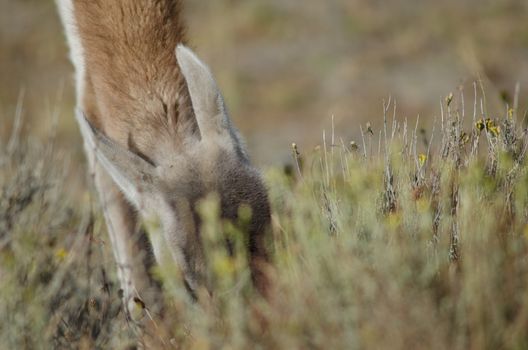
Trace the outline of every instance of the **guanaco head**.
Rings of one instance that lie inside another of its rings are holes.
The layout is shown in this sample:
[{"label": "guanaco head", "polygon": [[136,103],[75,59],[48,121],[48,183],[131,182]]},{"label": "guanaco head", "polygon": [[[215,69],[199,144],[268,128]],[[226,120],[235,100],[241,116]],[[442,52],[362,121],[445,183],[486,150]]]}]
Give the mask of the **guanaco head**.
[{"label": "guanaco head", "polygon": [[[220,199],[221,213],[224,218],[235,220],[240,206],[245,205],[252,209],[252,216],[248,240],[250,256],[256,259],[266,259],[263,243],[263,236],[270,219],[270,212],[266,191],[259,174],[250,164],[237,132],[231,124],[222,96],[208,67],[198,59],[192,51],[180,44],[176,49],[176,58],[181,72],[185,80],[199,134],[180,141],[177,147],[168,147],[158,152],[164,153],[155,162],[120,145],[92,126],[85,117],[82,111],[77,111],[77,118],[87,147],[92,149],[97,160],[110,175],[126,196],[145,217],[155,215],[159,218],[165,238],[172,242],[188,255],[200,256],[199,230],[200,220],[196,210],[197,201],[210,193],[215,192]],[[253,277],[260,284],[257,272]],[[187,281],[192,287],[193,281]],[[202,264],[198,260],[194,264]]]}]

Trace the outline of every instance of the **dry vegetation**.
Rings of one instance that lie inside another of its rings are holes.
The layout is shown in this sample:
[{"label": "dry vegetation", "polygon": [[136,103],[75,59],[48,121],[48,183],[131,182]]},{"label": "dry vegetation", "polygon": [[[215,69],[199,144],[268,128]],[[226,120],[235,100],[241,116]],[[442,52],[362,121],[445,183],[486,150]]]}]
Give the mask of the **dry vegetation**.
[{"label": "dry vegetation", "polygon": [[[267,304],[251,288],[241,242],[237,243],[239,254],[230,259],[221,243],[222,230],[237,238],[241,233],[217,221],[215,200],[203,202],[205,244],[216,298],[208,309],[191,303],[174,271],[156,271],[165,288],[165,318],[152,313],[146,316],[142,335],[125,319],[106,230],[89,175],[85,175],[78,132],[73,117],[73,93],[70,64],[52,0],[0,0],[0,349],[124,348],[139,341],[156,348],[207,349],[211,348],[314,349],[523,349],[528,348],[528,137],[526,113],[528,99],[524,90],[528,85],[528,3],[524,0],[466,0],[388,2],[365,0],[306,0],[304,7],[294,0],[238,0],[186,1],[191,41],[217,74],[236,124],[240,125],[258,162],[276,164],[264,169],[273,209],[274,298]],[[440,96],[458,85],[453,94],[438,102]],[[380,96],[393,95],[381,105]],[[321,125],[327,125],[321,141]]]},{"label": "dry vegetation", "polygon": [[[392,102],[385,102],[381,131],[364,124],[362,139],[348,144],[333,132],[325,133],[322,145],[307,153],[296,146],[292,147],[292,167],[267,169],[266,175],[273,206],[274,296],[269,304],[260,299],[251,288],[240,241],[236,257],[229,257],[221,241],[221,224],[217,219],[214,200],[203,202],[205,224],[203,229],[215,299],[208,309],[191,304],[174,271],[159,271],[165,290],[166,303],[164,320],[154,313],[146,316],[144,334],[138,338],[156,348],[245,348],[322,349],[357,348],[520,349],[528,347],[528,224],[528,178],[526,156],[528,140],[524,117],[514,104],[495,118],[487,114],[484,94],[476,84],[474,101],[463,103],[462,90],[442,101],[440,116],[431,130],[420,130],[420,124],[399,119]],[[90,189],[67,190],[64,185],[73,170],[68,160],[72,154],[54,148],[53,136],[44,144],[28,139],[20,140],[16,128],[9,140],[2,145],[0,156],[0,315],[0,338],[5,348],[123,348],[139,337],[123,313],[104,226]],[[229,230],[233,238],[241,236],[240,232]]]}]

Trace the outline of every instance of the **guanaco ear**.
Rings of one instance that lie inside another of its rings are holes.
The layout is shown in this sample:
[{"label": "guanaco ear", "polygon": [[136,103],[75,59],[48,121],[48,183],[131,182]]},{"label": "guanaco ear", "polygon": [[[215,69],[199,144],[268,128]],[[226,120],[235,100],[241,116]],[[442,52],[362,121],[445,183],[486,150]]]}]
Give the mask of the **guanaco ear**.
[{"label": "guanaco ear", "polygon": [[113,179],[130,201],[138,207],[141,205],[141,195],[155,191],[155,181],[157,178],[155,167],[134,153],[128,150],[116,143],[90,124],[82,111],[76,110],[76,118],[78,123],[89,154],[93,152],[97,160]]},{"label": "guanaco ear", "polygon": [[176,55],[180,69],[186,81],[193,107],[199,129],[203,139],[218,136],[230,136],[230,122],[226,112],[223,98],[214,78],[208,67],[187,47],[181,44],[176,47]]}]

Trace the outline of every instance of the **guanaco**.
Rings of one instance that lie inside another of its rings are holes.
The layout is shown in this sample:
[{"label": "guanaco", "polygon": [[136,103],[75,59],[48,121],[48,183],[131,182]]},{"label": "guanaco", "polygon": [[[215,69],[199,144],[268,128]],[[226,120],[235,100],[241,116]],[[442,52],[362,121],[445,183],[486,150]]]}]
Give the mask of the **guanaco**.
[{"label": "guanaco", "polygon": [[[156,302],[157,285],[149,274],[155,258],[162,265],[162,250],[166,249],[171,260],[179,267],[184,285],[194,298],[201,287],[207,289],[207,269],[200,231],[201,221],[196,204],[211,192],[218,195],[222,219],[237,220],[240,205],[249,206],[252,215],[245,239],[253,284],[264,295],[267,289],[266,266],[269,260],[265,242],[270,223],[270,208],[266,190],[258,170],[251,165],[244,145],[227,112],[222,95],[209,68],[186,45],[185,28],[181,16],[181,0],[56,0],[70,49],[70,57],[75,69],[77,106],[76,117],[83,138],[90,171],[93,175],[117,266],[117,272],[127,310],[135,302]],[[155,217],[160,223],[159,232],[146,234],[139,223]]]}]

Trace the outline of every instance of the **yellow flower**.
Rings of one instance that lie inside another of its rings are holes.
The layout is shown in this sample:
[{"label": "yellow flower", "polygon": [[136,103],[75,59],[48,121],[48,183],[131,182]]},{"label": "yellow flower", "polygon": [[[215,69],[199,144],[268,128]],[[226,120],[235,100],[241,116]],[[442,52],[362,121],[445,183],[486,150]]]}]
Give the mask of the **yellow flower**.
[{"label": "yellow flower", "polygon": [[496,125],[495,121],[490,118],[486,118],[485,120],[482,118],[475,123],[475,127],[480,131],[485,130],[495,137],[499,135],[501,130],[500,131],[500,126]]},{"label": "yellow flower", "polygon": [[484,130],[485,126],[485,124],[482,118],[478,120],[475,125],[476,129],[480,131]]},{"label": "yellow flower", "polygon": [[427,160],[427,156],[424,154],[419,154],[418,159],[420,167],[423,167]]},{"label": "yellow flower", "polygon": [[494,121],[490,118],[487,118],[485,121],[485,125],[487,130],[488,130],[493,127],[495,126],[495,125]]},{"label": "yellow flower", "polygon": [[219,276],[232,276],[236,271],[236,267],[234,259],[231,258],[226,256],[222,256],[215,259],[213,266],[215,273]]},{"label": "yellow flower", "polygon": [[60,248],[55,252],[55,256],[57,259],[57,260],[61,261],[61,262],[65,260],[68,255],[68,253],[64,248]]},{"label": "yellow flower", "polygon": [[500,127],[498,126],[493,126],[488,129],[491,134],[495,137],[497,137],[500,133]]},{"label": "yellow flower", "polygon": [[499,135],[500,131],[500,127],[495,124],[495,123],[496,122],[489,118],[487,118],[485,122],[486,128],[486,129],[491,135],[495,137]]}]

